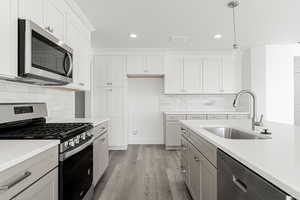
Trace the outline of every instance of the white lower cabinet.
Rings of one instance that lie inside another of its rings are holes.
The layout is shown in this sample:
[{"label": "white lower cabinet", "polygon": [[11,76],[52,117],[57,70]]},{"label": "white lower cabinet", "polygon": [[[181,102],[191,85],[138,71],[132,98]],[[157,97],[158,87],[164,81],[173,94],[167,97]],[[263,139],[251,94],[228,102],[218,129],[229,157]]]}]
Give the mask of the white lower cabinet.
[{"label": "white lower cabinet", "polygon": [[11,199],[13,200],[58,200],[59,195],[58,194],[58,168],[56,168],[53,170],[45,176],[18,195],[15,197]]},{"label": "white lower cabinet", "polygon": [[168,150],[174,149],[178,149],[179,148],[181,143],[180,139],[181,133],[181,125],[179,121],[180,120],[184,120],[186,119],[186,115],[164,115],[164,126],[165,144],[165,148]]},{"label": "white lower cabinet", "polygon": [[[97,184],[104,173],[108,165],[109,160],[108,145],[108,134],[107,132],[102,135],[96,136],[96,137],[93,143],[93,164],[94,170],[93,181],[93,185],[96,186],[96,184]],[[104,127],[107,129],[107,125],[102,126]],[[97,132],[99,132],[99,130],[94,130]],[[94,137],[96,134],[98,133],[94,133]],[[100,128],[102,125],[99,125]],[[98,127],[94,128],[97,129],[97,128]]]}]

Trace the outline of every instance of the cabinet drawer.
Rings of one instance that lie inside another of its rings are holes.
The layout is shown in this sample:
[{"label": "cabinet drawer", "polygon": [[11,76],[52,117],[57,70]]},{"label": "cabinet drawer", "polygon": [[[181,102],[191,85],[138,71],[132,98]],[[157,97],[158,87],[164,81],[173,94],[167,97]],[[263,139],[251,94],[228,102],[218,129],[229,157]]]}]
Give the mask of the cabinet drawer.
[{"label": "cabinet drawer", "polygon": [[208,142],[202,138],[197,134],[191,131],[190,136],[191,140],[194,145],[206,158],[207,159],[216,167],[217,165],[217,148],[213,145]]},{"label": "cabinet drawer", "polygon": [[58,166],[58,146],[52,148],[33,157],[11,168],[0,173],[0,186],[10,185],[9,189],[0,191],[0,199],[9,199],[16,195],[39,179],[51,170]]},{"label": "cabinet drawer", "polygon": [[207,115],[205,114],[192,114],[194,115],[189,115],[187,116],[187,120],[206,120],[207,119]]},{"label": "cabinet drawer", "polygon": [[186,115],[166,115],[166,120],[168,121],[172,121],[185,120],[186,119]]},{"label": "cabinet drawer", "polygon": [[228,115],[226,114],[208,114],[207,117],[208,120],[223,120],[228,119]]},{"label": "cabinet drawer", "polygon": [[250,117],[250,115],[248,114],[229,114],[228,117],[228,119],[249,119]]}]

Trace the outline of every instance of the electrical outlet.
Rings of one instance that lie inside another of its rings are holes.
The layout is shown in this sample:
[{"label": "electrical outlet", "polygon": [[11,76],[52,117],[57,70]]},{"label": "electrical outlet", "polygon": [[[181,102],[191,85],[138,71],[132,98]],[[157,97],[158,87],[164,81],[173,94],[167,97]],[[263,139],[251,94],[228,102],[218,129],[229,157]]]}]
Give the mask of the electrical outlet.
[{"label": "electrical outlet", "polygon": [[138,130],[136,129],[132,131],[133,136],[134,135],[137,135],[138,134]]}]

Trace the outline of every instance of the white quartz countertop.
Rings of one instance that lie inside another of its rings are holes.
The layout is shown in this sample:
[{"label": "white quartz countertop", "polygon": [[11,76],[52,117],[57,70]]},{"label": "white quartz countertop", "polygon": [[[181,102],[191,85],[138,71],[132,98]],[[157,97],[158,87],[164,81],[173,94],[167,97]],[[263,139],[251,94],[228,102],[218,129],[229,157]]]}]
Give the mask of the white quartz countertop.
[{"label": "white quartz countertop", "polygon": [[61,142],[58,140],[0,140],[0,172],[1,172],[14,166],[32,157],[41,153],[58,145]]},{"label": "white quartz countertop", "polygon": [[272,139],[264,140],[232,140],[219,137],[202,128],[209,127],[217,127],[228,126],[230,127],[250,130],[251,124],[249,120],[186,120],[181,122],[202,137],[248,167],[287,193],[300,200],[300,127],[290,125],[268,122],[264,124],[272,133]]},{"label": "white quartz countertop", "polygon": [[233,111],[164,111],[163,113],[168,115],[185,114],[242,114],[240,115],[245,114],[249,114],[249,112],[245,112]]},{"label": "white quartz countertop", "polygon": [[99,126],[98,125],[103,123],[107,121],[109,121],[109,119],[107,118],[47,118],[47,123],[92,123],[94,127],[95,126]]}]

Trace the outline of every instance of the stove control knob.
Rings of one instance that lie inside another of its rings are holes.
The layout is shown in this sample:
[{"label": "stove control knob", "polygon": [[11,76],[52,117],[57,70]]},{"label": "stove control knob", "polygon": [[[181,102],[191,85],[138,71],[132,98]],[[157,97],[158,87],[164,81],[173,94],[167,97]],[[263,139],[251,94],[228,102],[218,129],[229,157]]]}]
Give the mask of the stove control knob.
[{"label": "stove control knob", "polygon": [[86,138],[86,134],[84,132],[81,136],[82,140],[85,140]]},{"label": "stove control knob", "polygon": [[87,136],[90,137],[92,136],[91,132],[87,132]]},{"label": "stove control knob", "polygon": [[70,140],[69,142],[69,146],[74,147],[75,147],[75,144],[73,140]]},{"label": "stove control knob", "polygon": [[68,142],[64,142],[64,146],[65,148],[69,147],[69,143]]},{"label": "stove control knob", "polygon": [[76,144],[79,144],[80,141],[79,138],[76,138],[75,141]]}]

